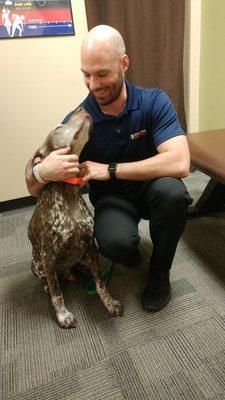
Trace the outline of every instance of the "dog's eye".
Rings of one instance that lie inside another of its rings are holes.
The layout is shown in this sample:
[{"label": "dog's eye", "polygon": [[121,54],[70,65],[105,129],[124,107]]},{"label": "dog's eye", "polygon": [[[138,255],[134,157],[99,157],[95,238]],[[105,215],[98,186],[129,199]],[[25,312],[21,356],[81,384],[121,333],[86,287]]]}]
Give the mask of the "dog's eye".
[{"label": "dog's eye", "polygon": [[63,124],[60,124],[56,126],[54,130],[55,131],[64,126]]},{"label": "dog's eye", "polygon": [[79,130],[75,133],[74,138],[77,138],[79,135],[81,131],[82,130]]}]

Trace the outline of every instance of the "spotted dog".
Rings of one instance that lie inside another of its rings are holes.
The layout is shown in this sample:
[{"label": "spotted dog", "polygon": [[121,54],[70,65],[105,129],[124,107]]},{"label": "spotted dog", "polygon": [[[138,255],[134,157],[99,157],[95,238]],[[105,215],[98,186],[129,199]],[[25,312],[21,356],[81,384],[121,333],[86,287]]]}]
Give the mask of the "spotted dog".
[{"label": "spotted dog", "polygon": [[[90,269],[96,284],[96,290],[106,308],[111,315],[116,316],[122,315],[122,307],[118,300],[113,299],[102,280],[98,254],[93,235],[93,221],[92,216],[81,194],[79,186],[63,182],[49,182],[44,187],[39,196],[37,204],[29,224],[28,231],[28,235],[32,245],[33,253],[33,258],[31,267],[34,274],[45,279],[50,293],[52,303],[55,309],[58,322],[61,327],[66,328],[71,328],[75,326],[76,321],[74,315],[67,310],[59,284],[58,275],[69,276],[71,267],[76,263],[82,264]],[[79,108],[71,116],[67,124],[56,127],[48,136],[42,147],[34,154],[33,161],[37,156],[45,157],[52,151],[69,145],[71,148],[71,152],[79,156],[84,145],[88,141],[92,124],[90,115],[83,109]]]}]

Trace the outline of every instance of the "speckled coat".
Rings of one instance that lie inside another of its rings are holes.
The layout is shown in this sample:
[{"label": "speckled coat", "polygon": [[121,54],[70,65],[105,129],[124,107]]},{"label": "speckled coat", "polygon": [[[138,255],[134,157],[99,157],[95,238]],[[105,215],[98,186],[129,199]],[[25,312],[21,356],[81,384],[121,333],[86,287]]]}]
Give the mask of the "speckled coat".
[{"label": "speckled coat", "polygon": [[[59,286],[58,275],[68,276],[70,269],[75,263],[79,263],[88,267],[91,271],[96,284],[96,289],[103,303],[111,315],[117,316],[122,314],[122,307],[119,301],[112,298],[101,278],[101,273],[98,254],[93,235],[93,221],[92,216],[81,194],[79,186],[63,182],[49,182],[42,190],[28,228],[28,235],[32,245],[33,251],[32,270],[34,274],[45,279],[51,296],[52,303],[55,309],[57,318],[60,326],[64,328],[75,327],[75,316],[66,309],[62,293]],[[85,142],[88,140],[91,123],[90,117],[84,109],[77,109],[66,124],[58,126],[55,130],[50,133],[42,147],[36,152],[33,159],[38,155],[45,157],[53,150],[70,145],[73,153],[79,155]]]}]

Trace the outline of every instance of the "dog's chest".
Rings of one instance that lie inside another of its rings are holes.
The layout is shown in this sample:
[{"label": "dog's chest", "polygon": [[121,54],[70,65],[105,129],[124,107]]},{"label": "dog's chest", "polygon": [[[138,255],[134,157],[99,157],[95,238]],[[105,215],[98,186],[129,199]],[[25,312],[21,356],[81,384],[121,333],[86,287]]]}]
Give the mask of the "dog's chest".
[{"label": "dog's chest", "polygon": [[40,244],[53,247],[55,252],[60,251],[65,244],[70,244],[71,251],[74,251],[72,249],[79,246],[84,240],[85,244],[93,235],[93,221],[92,216],[86,205],[86,204],[80,193],[79,189],[71,187],[66,184],[55,183],[45,187],[40,196],[37,207],[34,214],[33,221],[31,221],[31,230],[35,231],[35,235],[31,234],[31,236],[37,239]]}]

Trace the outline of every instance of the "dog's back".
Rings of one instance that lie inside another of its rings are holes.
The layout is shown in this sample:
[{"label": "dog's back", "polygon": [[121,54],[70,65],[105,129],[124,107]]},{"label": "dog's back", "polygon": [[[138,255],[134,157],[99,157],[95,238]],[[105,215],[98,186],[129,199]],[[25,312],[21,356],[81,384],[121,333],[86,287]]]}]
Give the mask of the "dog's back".
[{"label": "dog's back", "polygon": [[[39,196],[38,203],[30,222],[28,230],[28,235],[32,244],[36,258],[40,259],[42,255],[48,253],[54,261],[55,265],[59,254],[64,253],[70,241],[74,244],[73,248],[74,262],[82,257],[83,250],[79,244],[79,239],[85,228],[88,235],[92,237],[92,221],[90,213],[80,193],[79,186],[77,186],[62,182],[50,182],[44,187]],[[48,135],[43,145],[35,152],[34,158],[37,156],[45,157],[52,151],[69,145],[71,148],[71,152],[79,156],[85,144],[88,140],[92,124],[91,117],[85,110],[80,108],[74,111],[66,125],[60,124]],[[70,247],[68,258],[72,258],[72,248]],[[75,249],[77,249],[77,256],[75,253]]]},{"label": "dog's back", "polygon": [[[111,315],[122,315],[122,309],[121,304],[116,300],[112,298],[101,278],[101,271],[97,249],[93,237],[93,222],[92,217],[80,192],[80,188],[69,183],[61,182],[50,182],[45,185],[40,194],[36,208],[29,224],[28,233],[32,246],[33,252],[32,271],[40,277],[46,278],[47,284],[60,326],[66,328],[75,327],[75,317],[66,309],[57,276],[63,272],[64,276],[68,276],[71,267],[76,263],[80,263],[88,267],[91,271],[96,284],[96,289],[102,301]],[[91,119],[85,110],[79,109],[72,114],[67,124],[56,127],[48,136],[42,147],[34,154],[34,160],[36,156],[46,157],[52,151],[62,147],[70,146],[73,153],[79,156],[84,144],[88,141],[91,124]]]}]

